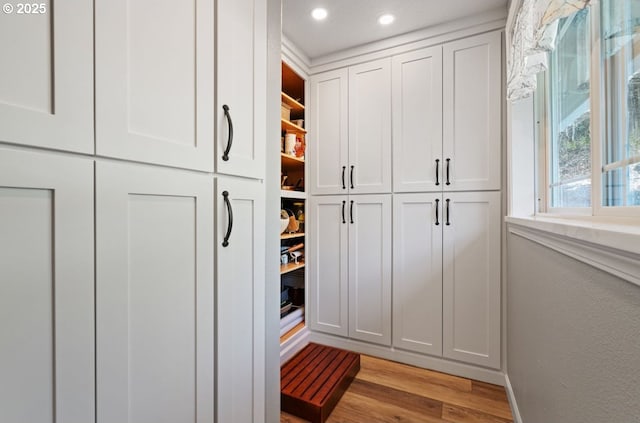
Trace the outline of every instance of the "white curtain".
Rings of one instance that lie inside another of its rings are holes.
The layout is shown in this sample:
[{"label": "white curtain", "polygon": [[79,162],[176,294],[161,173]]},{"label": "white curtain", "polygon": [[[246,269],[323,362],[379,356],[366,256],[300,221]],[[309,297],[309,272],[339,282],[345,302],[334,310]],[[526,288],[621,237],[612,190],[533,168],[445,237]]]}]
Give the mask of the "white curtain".
[{"label": "white curtain", "polygon": [[548,53],[554,49],[558,23],[559,19],[566,17],[584,8],[589,4],[590,0],[522,0],[510,33],[511,42],[509,47],[507,61],[507,98],[512,102],[529,96],[536,90],[536,74],[547,69],[547,61]]}]

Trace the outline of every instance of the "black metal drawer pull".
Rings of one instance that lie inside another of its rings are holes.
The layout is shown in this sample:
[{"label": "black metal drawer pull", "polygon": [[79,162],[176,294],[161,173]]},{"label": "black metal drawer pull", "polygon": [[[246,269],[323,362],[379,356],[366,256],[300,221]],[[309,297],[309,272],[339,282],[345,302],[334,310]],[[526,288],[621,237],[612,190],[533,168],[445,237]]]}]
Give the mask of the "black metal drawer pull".
[{"label": "black metal drawer pull", "polygon": [[345,224],[346,224],[345,213],[345,208],[346,202],[344,199],[342,202],[342,223]]},{"label": "black metal drawer pull", "polygon": [[[440,159],[436,159],[436,180],[435,185],[438,186],[440,185],[439,178],[439,165]],[[439,201],[438,199],[437,201]]]},{"label": "black metal drawer pull", "polygon": [[439,220],[439,205],[440,199],[436,199],[436,208],[435,206],[436,216],[435,225],[440,225]]},{"label": "black metal drawer pull", "polygon": [[345,177],[346,166],[342,166],[342,187],[343,191],[345,188],[346,190]]},{"label": "black metal drawer pull", "polygon": [[228,215],[228,223],[227,230],[222,243],[223,248],[229,246],[229,238],[230,238],[233,226],[233,213],[231,204],[229,199],[229,195],[228,191],[223,191],[222,194],[227,209]]},{"label": "black metal drawer pull", "polygon": [[450,204],[450,199],[446,199],[446,225],[450,225],[450,210],[449,206]]},{"label": "black metal drawer pull", "polygon": [[355,166],[352,165],[351,167],[350,174],[350,188],[353,189],[354,189],[353,177],[354,169]]},{"label": "black metal drawer pull", "polygon": [[447,158],[446,161],[446,185],[450,185],[450,158]]},{"label": "black metal drawer pull", "polygon": [[354,223],[353,216],[353,208],[354,202],[352,199],[350,202],[350,223],[352,224]]},{"label": "black metal drawer pull", "polygon": [[226,148],[222,156],[222,161],[229,161],[229,153],[231,149],[233,140],[233,124],[232,119],[229,112],[229,106],[225,104],[221,107],[223,107],[224,113],[228,123],[228,139]]}]

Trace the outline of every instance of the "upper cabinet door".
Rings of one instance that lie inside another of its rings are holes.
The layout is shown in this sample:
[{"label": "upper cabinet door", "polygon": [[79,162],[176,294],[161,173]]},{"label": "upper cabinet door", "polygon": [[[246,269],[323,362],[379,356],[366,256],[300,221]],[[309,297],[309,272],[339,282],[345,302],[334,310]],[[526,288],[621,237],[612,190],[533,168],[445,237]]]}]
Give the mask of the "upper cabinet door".
[{"label": "upper cabinet door", "polygon": [[383,59],[349,68],[349,176],[350,193],[386,193],[391,192],[391,59]]},{"label": "upper cabinet door", "polygon": [[501,288],[500,271],[500,235],[501,231],[500,192],[472,192],[470,193],[445,193],[443,240],[443,353],[444,357],[493,368],[500,369],[500,292]]},{"label": "upper cabinet door", "polygon": [[217,378],[217,422],[260,423],[264,421],[265,373],[264,357],[265,353],[265,293],[264,212],[265,208],[264,191],[260,182],[221,177],[217,179],[216,202],[216,286],[217,308],[216,312],[218,373]]},{"label": "upper cabinet door", "polygon": [[38,1],[38,14],[18,14],[20,6],[31,7],[32,3],[21,5],[10,1],[6,6],[14,5],[13,13],[0,13],[0,55],[2,62],[0,69],[0,142],[4,142],[91,154],[94,150],[93,119],[93,2],[77,0],[55,2],[54,8],[51,0]]},{"label": "upper cabinet door", "polygon": [[392,246],[391,195],[363,195],[361,196],[349,196],[349,338],[385,345],[391,345],[391,252]]},{"label": "upper cabinet door", "polygon": [[[91,160],[0,149],[0,362],[0,422],[95,422],[94,311],[94,296],[93,165]],[[27,23],[31,17],[21,16],[14,19]]]},{"label": "upper cabinet door", "polygon": [[176,422],[214,423],[214,418],[214,240],[213,179],[209,175],[164,168],[155,168],[126,164],[98,163],[96,170],[96,336],[98,421],[102,423],[145,422],[171,423]]},{"label": "upper cabinet door", "polygon": [[443,154],[444,166],[445,191],[481,190],[500,190],[501,142],[501,115],[502,111],[501,90],[501,32],[492,32],[445,44],[443,48],[444,89],[443,102],[444,124]]},{"label": "upper cabinet door", "polygon": [[442,352],[442,229],[444,225],[441,192],[428,194],[400,194],[394,196],[393,225],[393,240],[394,246],[393,267],[393,346],[407,350],[441,356]]},{"label": "upper cabinet door", "polygon": [[195,0],[180,3],[152,0],[95,0],[96,150],[98,155],[196,170],[213,171],[214,105],[214,4],[207,0]]},{"label": "upper cabinet door", "polygon": [[215,146],[216,172],[221,173],[263,179],[265,170],[264,156],[266,143],[266,6],[265,0],[217,0],[217,30],[216,31],[217,73],[215,113],[207,116],[209,121],[213,115],[217,126]]},{"label": "upper cabinet door", "polygon": [[394,192],[442,191],[442,47],[438,46],[393,57],[392,81],[393,87],[393,148]]},{"label": "upper cabinet door", "polygon": [[348,108],[348,70],[343,68],[338,70],[315,75],[310,78],[310,98],[311,104],[308,109],[310,113],[308,132],[308,141],[310,177],[310,191],[312,195],[329,194],[346,194],[349,190]]}]

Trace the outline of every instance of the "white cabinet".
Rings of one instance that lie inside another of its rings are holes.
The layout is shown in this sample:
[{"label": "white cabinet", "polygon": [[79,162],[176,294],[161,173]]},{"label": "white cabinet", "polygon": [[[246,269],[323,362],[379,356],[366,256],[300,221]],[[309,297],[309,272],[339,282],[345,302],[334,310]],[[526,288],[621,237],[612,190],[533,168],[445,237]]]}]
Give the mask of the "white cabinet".
[{"label": "white cabinet", "polygon": [[310,116],[308,136],[310,179],[309,190],[313,195],[330,194],[347,194],[348,188],[349,145],[348,140],[348,82],[349,76],[347,68],[315,75],[310,78]]},{"label": "white cabinet", "polygon": [[311,110],[309,128],[310,190],[312,195],[340,194],[391,193],[391,59],[383,59],[344,69],[318,74],[311,77]]},{"label": "white cabinet", "polygon": [[489,190],[499,190],[501,183],[500,179],[501,159],[501,115],[502,111],[501,90],[502,73],[501,60],[501,32],[492,32],[444,44],[443,49],[443,168],[444,189],[448,191]]},{"label": "white cabinet", "polygon": [[393,346],[400,348],[438,356],[442,356],[442,239],[443,225],[441,204],[442,200],[440,192],[425,194],[400,194],[394,196],[393,240],[394,244],[393,273]]},{"label": "white cabinet", "polygon": [[111,0],[97,0],[95,4],[95,81],[96,151],[98,155],[198,170],[213,171],[214,108],[214,4],[206,0],[196,0],[176,7],[172,2]]},{"label": "white cabinet", "polygon": [[383,59],[355,66],[349,67],[349,170],[349,192],[353,194],[376,193],[391,193],[391,59]]},{"label": "white cabinet", "polygon": [[93,164],[90,160],[8,150],[3,148],[0,152],[0,290],[0,375],[0,422],[95,422],[94,379],[93,190]]},{"label": "white cabinet", "polygon": [[393,150],[394,192],[405,192],[437,191],[442,189],[441,171],[442,167],[442,46],[437,46],[393,57]]},{"label": "white cabinet", "polygon": [[500,290],[500,243],[501,231],[500,192],[475,192],[473,193],[452,193],[444,194],[443,263],[443,351],[445,357],[466,362],[494,368],[500,368],[500,317],[501,313]]},{"label": "white cabinet", "polygon": [[309,271],[310,301],[309,308],[311,329],[333,334],[385,345],[389,345],[391,340],[391,201],[390,195],[374,195],[360,196],[341,196],[312,197],[309,202],[309,245],[307,250],[310,257],[308,263]]},{"label": "white cabinet", "polygon": [[265,403],[265,329],[264,325],[265,307],[265,282],[264,221],[265,205],[263,185],[257,181],[238,180],[228,177],[219,177],[216,182],[215,210],[217,215],[215,248],[216,252],[216,294],[217,302],[216,321],[217,329],[216,354],[218,365],[216,402],[218,422],[258,423],[264,421]]},{"label": "white cabinet", "polygon": [[206,116],[209,121],[213,115],[217,126],[215,140],[216,172],[226,174],[256,178],[263,178],[265,166],[264,160],[266,140],[266,50],[266,2],[262,0],[217,0],[216,5],[217,9],[216,34],[216,48],[218,59],[216,65],[216,112]]},{"label": "white cabinet", "polygon": [[96,336],[97,420],[103,423],[117,423],[129,421],[162,422],[190,421],[207,422],[214,421],[214,303],[214,240],[213,179],[209,176],[182,171],[113,163],[96,163]]},{"label": "white cabinet", "polygon": [[93,3],[85,1],[67,1],[54,3],[50,0],[37,3],[44,5],[45,13],[24,15],[0,13],[0,55],[2,62],[0,69],[0,142],[11,143],[84,153],[94,153],[93,130]]},{"label": "white cabinet", "polygon": [[393,57],[394,184],[394,192],[494,190],[500,190],[501,144],[501,32],[493,32]]}]

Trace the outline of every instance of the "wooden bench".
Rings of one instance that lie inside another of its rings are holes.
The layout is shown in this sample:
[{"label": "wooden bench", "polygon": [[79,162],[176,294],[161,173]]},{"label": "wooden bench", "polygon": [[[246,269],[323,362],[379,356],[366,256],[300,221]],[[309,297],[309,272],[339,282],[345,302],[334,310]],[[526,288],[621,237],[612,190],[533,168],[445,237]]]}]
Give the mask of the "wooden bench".
[{"label": "wooden bench", "polygon": [[312,343],[308,345],[281,368],[281,409],[286,412],[315,423],[324,423],[360,369],[360,355],[355,353],[327,346]]}]

